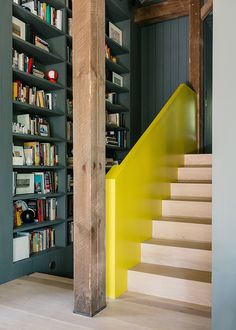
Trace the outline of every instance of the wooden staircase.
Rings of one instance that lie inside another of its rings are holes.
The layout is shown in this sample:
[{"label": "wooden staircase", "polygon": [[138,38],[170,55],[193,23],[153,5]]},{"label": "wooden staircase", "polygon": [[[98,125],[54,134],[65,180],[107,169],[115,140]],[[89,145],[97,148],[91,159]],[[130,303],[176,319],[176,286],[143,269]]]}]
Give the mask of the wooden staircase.
[{"label": "wooden staircase", "polygon": [[185,155],[184,167],[178,169],[178,182],[171,183],[171,196],[170,200],[162,200],[162,217],[153,221],[153,238],[142,243],[141,250],[141,263],[128,271],[128,290],[164,298],[195,304],[207,306],[211,306],[211,228],[212,206],[211,198],[212,196],[212,156],[205,154],[203,155]]}]

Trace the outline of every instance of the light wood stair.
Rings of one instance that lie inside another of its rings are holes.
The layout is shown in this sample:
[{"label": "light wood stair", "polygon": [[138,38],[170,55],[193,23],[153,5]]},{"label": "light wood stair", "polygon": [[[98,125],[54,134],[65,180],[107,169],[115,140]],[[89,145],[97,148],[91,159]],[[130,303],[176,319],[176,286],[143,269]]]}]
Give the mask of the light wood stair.
[{"label": "light wood stair", "polygon": [[152,239],[146,241],[141,244],[141,263],[128,271],[128,290],[137,292],[198,305],[211,306],[211,240],[212,194],[211,188],[212,174],[212,155],[198,155],[185,155],[184,160],[184,167],[178,168],[178,181],[171,184],[171,194],[170,199],[162,201],[162,216],[153,221],[153,230]]}]

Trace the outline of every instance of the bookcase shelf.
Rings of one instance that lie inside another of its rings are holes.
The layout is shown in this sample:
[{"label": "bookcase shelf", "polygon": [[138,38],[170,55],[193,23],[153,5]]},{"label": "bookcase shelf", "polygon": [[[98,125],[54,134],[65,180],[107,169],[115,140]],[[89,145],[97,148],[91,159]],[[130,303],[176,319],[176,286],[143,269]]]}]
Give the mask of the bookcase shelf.
[{"label": "bookcase shelf", "polygon": [[65,220],[61,219],[56,219],[58,220],[50,221],[44,221],[40,223],[25,224],[19,227],[13,229],[13,233],[15,234],[16,233],[27,231],[39,229],[41,228],[55,226],[61,224],[65,222]]},{"label": "bookcase shelf", "polygon": [[116,113],[129,112],[129,109],[122,105],[118,104],[113,104],[108,101],[106,101],[106,110],[111,113]]},{"label": "bookcase shelf", "polygon": [[106,35],[105,39],[106,41],[106,42],[111,50],[111,52],[115,55],[121,55],[128,54],[129,52],[128,48],[125,47],[120,45],[112,39],[110,38]]},{"label": "bookcase shelf", "polygon": [[[61,30],[48,23],[37,16],[33,14],[29,11],[25,9],[21,6],[15,3],[13,3],[13,16],[14,16],[28,24],[30,24],[35,31],[36,32],[43,36],[48,38],[52,38],[60,36],[64,34],[65,33]],[[60,3],[60,9],[64,6]]]},{"label": "bookcase shelf", "polygon": [[45,79],[41,78],[38,77],[32,74],[27,73],[16,69],[13,69],[13,78],[16,80],[24,81],[23,82],[32,86],[36,86],[37,87],[48,91],[52,91],[60,89],[63,89],[63,86],[57,83],[53,83]]},{"label": "bookcase shelf", "polygon": [[125,93],[130,92],[128,91],[130,90],[125,87],[120,87],[120,86],[113,83],[107,80],[106,83],[106,88],[108,92],[121,93]]},{"label": "bookcase shelf", "polygon": [[51,52],[48,52],[34,45],[29,42],[15,36],[13,36],[13,47],[22,51],[30,55],[43,64],[49,65],[52,64],[61,63],[64,61],[61,57],[56,55]]},{"label": "bookcase shelf", "polygon": [[116,131],[129,131],[129,128],[119,126],[111,124],[106,124],[106,128],[107,130]]},{"label": "bookcase shelf", "polygon": [[60,138],[52,137],[47,137],[35,135],[22,134],[18,133],[13,133],[13,139],[15,140],[19,140],[33,142],[50,142],[54,143],[59,142],[65,142],[65,140]]},{"label": "bookcase shelf", "polygon": [[50,198],[54,198],[66,196],[64,192],[59,192],[61,193],[56,193],[40,194],[29,194],[17,195],[13,196],[13,199],[14,201],[19,200],[28,200],[35,199]]},{"label": "bookcase shelf", "polygon": [[111,69],[110,70],[115,72],[119,74],[125,74],[129,72],[128,68],[127,68],[124,66],[118,63],[115,63],[111,61],[112,60],[106,58],[106,64],[107,68]]},{"label": "bookcase shelf", "polygon": [[13,165],[13,170],[20,170],[24,171],[22,170],[33,171],[44,171],[42,170],[47,171],[53,170],[57,171],[55,170],[61,170],[66,168],[63,166],[35,166],[21,165],[23,166],[19,165]]},{"label": "bookcase shelf", "polygon": [[55,110],[50,110],[46,108],[39,107],[34,105],[30,105],[30,104],[17,101],[14,101],[12,102],[13,106],[13,110],[14,112],[25,113],[33,114],[37,115],[41,115],[46,117],[61,116],[65,116],[65,114],[63,111]]}]

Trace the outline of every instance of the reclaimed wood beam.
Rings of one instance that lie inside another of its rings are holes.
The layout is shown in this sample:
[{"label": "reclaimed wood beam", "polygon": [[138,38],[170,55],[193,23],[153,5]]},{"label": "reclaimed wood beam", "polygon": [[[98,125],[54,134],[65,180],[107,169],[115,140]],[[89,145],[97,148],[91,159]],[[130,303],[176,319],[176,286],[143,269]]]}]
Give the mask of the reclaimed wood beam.
[{"label": "reclaimed wood beam", "polygon": [[75,0],[73,4],[73,22],[77,22],[73,25],[73,76],[74,138],[74,145],[73,149],[74,157],[74,312],[82,315],[93,316],[106,306],[105,273],[105,141],[105,60],[104,56],[105,34],[105,0]]},{"label": "reclaimed wood beam", "polygon": [[202,91],[203,83],[203,29],[201,17],[201,0],[190,0],[189,17],[189,81],[191,86],[197,94],[197,133],[198,149],[200,150],[202,145],[203,125],[203,116],[202,112],[203,104],[202,97],[203,99],[203,89]]},{"label": "reclaimed wood beam", "polygon": [[204,20],[205,20],[206,17],[212,12],[213,8],[213,0],[209,0],[202,6],[201,11],[201,19]]},{"label": "reclaimed wood beam", "polygon": [[159,22],[189,15],[189,0],[167,0],[160,3],[154,4],[149,6],[139,7],[134,10],[134,22],[141,25],[150,24]]}]

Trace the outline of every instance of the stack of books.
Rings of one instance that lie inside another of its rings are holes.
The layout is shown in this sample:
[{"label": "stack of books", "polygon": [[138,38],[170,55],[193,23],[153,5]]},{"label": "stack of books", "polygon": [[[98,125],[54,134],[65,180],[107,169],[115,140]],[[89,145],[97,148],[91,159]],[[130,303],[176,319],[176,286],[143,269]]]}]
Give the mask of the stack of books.
[{"label": "stack of books", "polygon": [[31,87],[23,84],[22,82],[18,80],[13,82],[13,101],[17,101],[40,107],[46,108],[50,110],[55,110],[56,108],[56,94],[51,92],[52,93],[47,93],[43,90],[39,90],[35,87]]},{"label": "stack of books", "polygon": [[49,46],[48,42],[47,42],[43,39],[38,36],[34,36],[33,43],[36,46],[48,52],[49,52]]},{"label": "stack of books", "polygon": [[115,146],[123,148],[126,148],[127,146],[127,142],[126,131],[107,131],[105,141],[107,146]]},{"label": "stack of books", "polygon": [[21,0],[21,4],[24,8],[28,9],[31,13],[36,15],[41,18],[41,19],[54,26],[61,30],[62,30],[62,10],[58,10],[50,5],[50,4],[43,2],[38,1],[40,0]]}]

